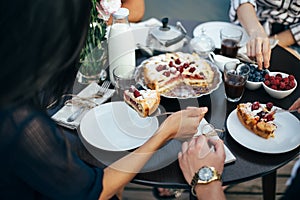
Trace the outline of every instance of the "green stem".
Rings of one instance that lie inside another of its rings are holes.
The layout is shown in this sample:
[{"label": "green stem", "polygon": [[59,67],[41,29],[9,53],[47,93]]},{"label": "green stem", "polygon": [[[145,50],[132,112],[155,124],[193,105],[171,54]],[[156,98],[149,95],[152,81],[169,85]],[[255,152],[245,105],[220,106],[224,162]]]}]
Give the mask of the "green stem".
[{"label": "green stem", "polygon": [[[96,61],[96,60],[93,55],[89,56],[88,55],[92,53],[95,48],[101,46],[101,41],[105,40],[106,22],[101,19],[98,18],[98,13],[96,8],[96,4],[97,0],[91,0],[92,4],[92,7],[90,15],[90,22],[91,24],[89,29],[88,32],[86,43],[83,49],[82,50],[80,57],[81,62],[87,61],[91,62],[91,63]],[[98,67],[96,66],[98,65],[94,66],[92,67]]]}]

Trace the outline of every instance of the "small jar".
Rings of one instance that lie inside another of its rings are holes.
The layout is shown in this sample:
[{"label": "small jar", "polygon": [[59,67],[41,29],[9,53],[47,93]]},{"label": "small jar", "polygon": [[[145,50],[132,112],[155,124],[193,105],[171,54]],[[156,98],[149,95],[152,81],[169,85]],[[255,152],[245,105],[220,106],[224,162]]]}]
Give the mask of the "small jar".
[{"label": "small jar", "polygon": [[193,38],[190,42],[190,46],[192,51],[197,53],[200,56],[204,58],[207,58],[210,53],[214,51],[215,47],[214,41],[209,37],[206,34],[204,29],[202,29],[201,34],[198,36]]}]

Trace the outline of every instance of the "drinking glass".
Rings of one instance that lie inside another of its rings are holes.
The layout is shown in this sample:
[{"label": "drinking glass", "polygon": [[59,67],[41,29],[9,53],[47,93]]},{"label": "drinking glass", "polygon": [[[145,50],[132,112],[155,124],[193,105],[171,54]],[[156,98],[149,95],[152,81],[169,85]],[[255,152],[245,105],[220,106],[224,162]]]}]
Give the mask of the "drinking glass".
[{"label": "drinking glass", "polygon": [[226,99],[231,102],[236,102],[240,100],[241,99],[244,92],[246,82],[248,78],[248,75],[250,71],[250,69],[248,65],[243,63],[229,62],[225,64],[224,69],[224,77],[225,95]]},{"label": "drinking glass", "polygon": [[119,65],[113,70],[113,74],[115,82],[115,89],[118,96],[122,99],[123,99],[123,94],[125,90],[129,89],[131,85],[135,85],[136,84],[135,75],[135,66],[127,65]]},{"label": "drinking glass", "polygon": [[240,29],[234,28],[223,28],[220,30],[221,48],[221,54],[227,57],[235,58],[237,55],[238,50],[239,48],[239,44],[242,38],[243,33]]}]

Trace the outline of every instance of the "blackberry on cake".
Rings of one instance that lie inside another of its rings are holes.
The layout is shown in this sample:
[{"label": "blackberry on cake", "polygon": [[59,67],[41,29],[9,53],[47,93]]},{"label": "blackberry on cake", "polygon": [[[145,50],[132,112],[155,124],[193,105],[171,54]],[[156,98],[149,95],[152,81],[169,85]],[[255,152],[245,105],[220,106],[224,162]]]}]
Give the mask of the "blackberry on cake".
[{"label": "blackberry on cake", "polygon": [[259,103],[260,102],[256,101],[252,103],[248,102],[249,103],[241,103],[237,105],[237,115],[241,123],[249,130],[257,135],[266,139],[270,138],[271,137],[275,137],[274,133],[277,127],[275,123],[274,122],[275,116],[275,112],[273,108],[273,103],[270,102],[264,105]]}]

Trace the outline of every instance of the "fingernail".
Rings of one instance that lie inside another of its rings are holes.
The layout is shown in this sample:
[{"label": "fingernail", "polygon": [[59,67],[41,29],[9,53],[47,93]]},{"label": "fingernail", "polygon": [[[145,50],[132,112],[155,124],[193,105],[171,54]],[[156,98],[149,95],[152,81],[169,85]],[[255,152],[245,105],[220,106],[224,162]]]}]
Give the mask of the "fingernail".
[{"label": "fingernail", "polygon": [[207,112],[208,110],[208,108],[206,107],[202,107],[201,110],[203,112]]}]

